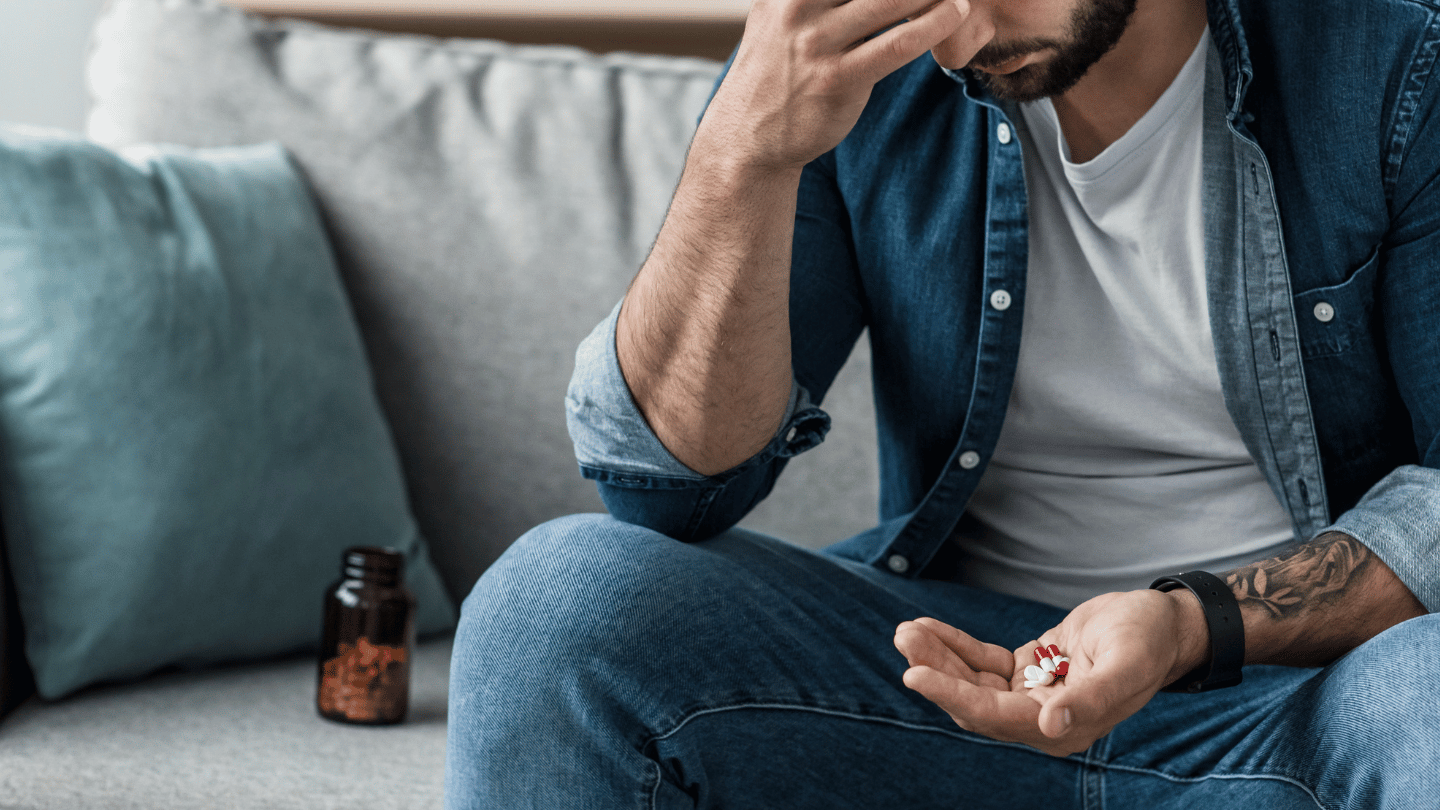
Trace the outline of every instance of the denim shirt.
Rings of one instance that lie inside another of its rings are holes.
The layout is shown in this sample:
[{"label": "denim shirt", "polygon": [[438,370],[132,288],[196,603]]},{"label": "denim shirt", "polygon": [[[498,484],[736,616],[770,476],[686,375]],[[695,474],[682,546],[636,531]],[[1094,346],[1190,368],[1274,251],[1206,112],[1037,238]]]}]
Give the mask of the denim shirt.
[{"label": "denim shirt", "polygon": [[[1439,8],[1413,0],[1210,0],[1209,19],[1213,43],[1206,92],[1203,186],[1210,319],[1225,402],[1245,442],[1303,541],[1330,529],[1345,532],[1375,551],[1431,612],[1440,606],[1440,143]],[[956,527],[997,443],[1015,372],[1026,286],[1028,221],[1018,116],[964,71],[944,71],[927,55],[881,81],[855,128],[838,147],[807,166],[800,182],[791,272],[792,394],[781,428],[759,454],[721,475],[701,476],[674,458],[651,431],[628,393],[614,350],[615,311],[581,344],[566,411],[582,474],[594,480],[614,516],[684,540],[702,539],[731,527],[768,494],[788,459],[822,442],[830,420],[818,405],[864,329],[871,343],[881,471],[880,524],[847,543],[851,552],[900,576],[925,574]]]}]

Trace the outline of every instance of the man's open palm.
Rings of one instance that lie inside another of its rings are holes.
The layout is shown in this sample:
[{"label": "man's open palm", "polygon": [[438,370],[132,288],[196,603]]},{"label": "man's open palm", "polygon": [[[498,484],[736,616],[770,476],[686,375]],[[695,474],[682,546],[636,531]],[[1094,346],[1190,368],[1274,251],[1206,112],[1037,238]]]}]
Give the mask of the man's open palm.
[{"label": "man's open palm", "polygon": [[[1135,591],[1100,595],[1076,607],[1061,624],[1013,651],[979,641],[964,632],[930,617],[900,624],[894,642],[910,664],[903,682],[943,708],[963,728],[997,740],[1021,742],[1057,757],[1082,751],[1148,702],[1157,691],[1193,667],[1194,650],[1205,642],[1189,628],[1180,601],[1157,591]],[[1024,667],[1035,663],[1034,648],[1052,644],[1070,658],[1069,675],[1049,686],[1025,687]]]}]

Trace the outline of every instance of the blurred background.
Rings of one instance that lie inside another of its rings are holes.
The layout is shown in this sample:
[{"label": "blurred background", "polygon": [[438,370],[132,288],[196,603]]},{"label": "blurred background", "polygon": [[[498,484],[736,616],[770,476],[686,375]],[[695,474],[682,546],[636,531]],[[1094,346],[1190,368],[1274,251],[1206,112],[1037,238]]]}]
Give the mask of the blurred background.
[{"label": "blurred background", "polygon": [[83,77],[83,66],[90,28],[105,0],[0,0],[0,120],[58,127],[74,130],[82,129],[86,98]]},{"label": "blurred background", "polygon": [[[600,52],[619,50],[699,56],[724,60],[739,40],[750,0],[234,0],[233,4],[264,13],[305,17],[329,23],[444,36],[489,37],[523,43],[566,43]],[[83,68],[89,32],[105,0],[0,0],[0,120],[82,130],[86,103]]]}]

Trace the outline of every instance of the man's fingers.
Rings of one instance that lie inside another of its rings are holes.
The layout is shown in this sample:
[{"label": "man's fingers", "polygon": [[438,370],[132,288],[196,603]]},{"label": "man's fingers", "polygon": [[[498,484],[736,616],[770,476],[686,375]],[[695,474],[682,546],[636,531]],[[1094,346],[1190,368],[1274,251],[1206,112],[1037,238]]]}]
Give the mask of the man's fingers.
[{"label": "man's fingers", "polygon": [[1032,743],[1041,707],[1026,696],[1018,693],[975,685],[967,681],[951,678],[928,667],[911,667],[903,676],[903,684],[923,695],[942,708],[963,728],[996,739]]},{"label": "man's fingers", "polygon": [[1099,735],[1086,733],[1078,723],[1070,722],[1064,707],[1055,707],[1055,719],[1046,727],[1043,713],[1051,707],[1043,707],[1029,695],[1004,688],[990,688],[951,677],[927,666],[913,666],[904,673],[902,682],[944,710],[961,728],[998,740],[1020,742],[1056,756],[1062,756],[1087,748]]},{"label": "man's fingers", "polygon": [[[970,15],[970,7],[967,0],[941,0],[920,13],[858,45],[846,55],[846,59],[867,82],[874,84],[936,46],[965,26]],[[976,49],[993,35],[992,27]]]},{"label": "man's fingers", "polygon": [[853,0],[829,11],[826,27],[827,37],[837,50],[843,50],[903,21],[917,19],[942,3],[955,4],[956,0]]},{"label": "man's fingers", "polygon": [[[908,19],[917,19],[940,4],[955,4],[957,0],[848,0],[838,3],[831,0],[826,3],[793,3],[786,8],[781,18],[786,24],[804,32],[797,40],[802,49],[814,55],[837,54],[849,50],[864,40],[875,37],[878,33]],[[965,4],[968,0],[957,1]]]},{"label": "man's fingers", "polygon": [[977,672],[970,662],[959,656],[938,637],[930,628],[918,622],[904,622],[896,628],[894,644],[911,666],[926,666],[952,677],[996,688],[1009,689],[1008,681],[990,672]]},{"label": "man's fingers", "polygon": [[935,635],[940,641],[974,669],[996,674],[1008,684],[1014,673],[1015,660],[1011,651],[997,645],[984,643],[952,626],[931,617],[922,617],[914,621]]}]

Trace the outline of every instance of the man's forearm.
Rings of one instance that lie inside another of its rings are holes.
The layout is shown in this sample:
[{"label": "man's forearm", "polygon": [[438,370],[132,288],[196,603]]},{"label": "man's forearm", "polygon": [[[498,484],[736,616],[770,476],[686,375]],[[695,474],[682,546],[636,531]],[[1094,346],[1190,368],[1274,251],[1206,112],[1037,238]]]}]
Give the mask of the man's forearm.
[{"label": "man's forearm", "polygon": [[700,473],[715,475],[758,453],[773,436],[787,406],[792,384],[789,323],[789,266],[800,170],[748,175],[708,149],[699,135],[664,225],[652,253],[626,295],[617,326],[616,347],[622,373],[643,415],[662,443],[678,460]]},{"label": "man's forearm", "polygon": [[1426,609],[1384,562],[1354,537],[1331,531],[1307,543],[1300,544],[1280,556],[1239,568],[1222,575],[1240,603],[1246,634],[1246,663],[1318,667],[1333,661],[1393,625],[1426,613]]},{"label": "man's forearm", "polygon": [[842,3],[807,0],[777,0],[753,5],[732,64],[701,120],[677,193],[654,249],[627,294],[617,326],[616,346],[622,373],[646,421],[669,451],[693,470],[707,475],[722,472],[761,450],[779,428],[792,388],[789,324],[789,272],[798,188],[803,167],[837,146],[857,123],[877,82],[943,42],[957,64],[966,64],[996,31],[986,12],[975,14],[964,0],[854,0]]}]

